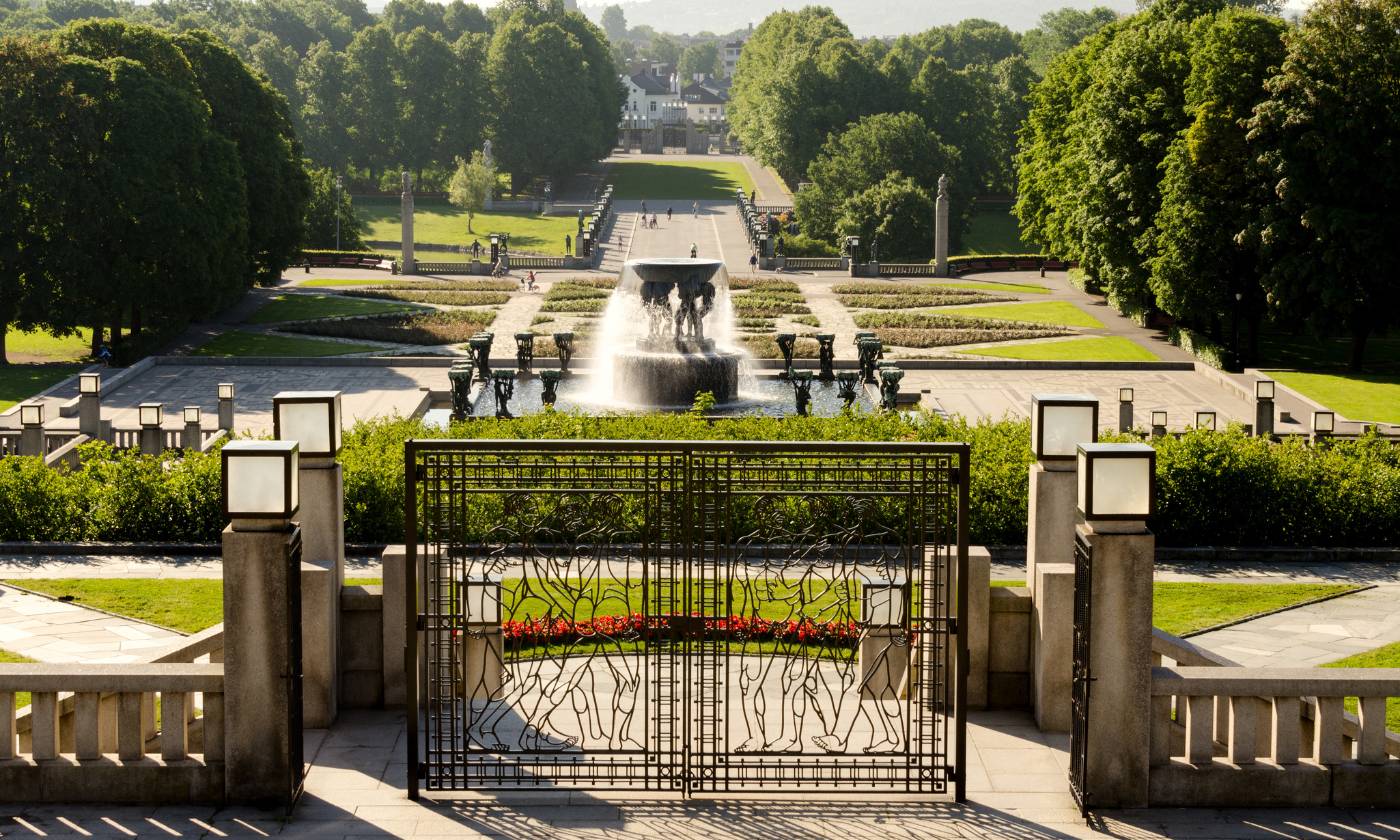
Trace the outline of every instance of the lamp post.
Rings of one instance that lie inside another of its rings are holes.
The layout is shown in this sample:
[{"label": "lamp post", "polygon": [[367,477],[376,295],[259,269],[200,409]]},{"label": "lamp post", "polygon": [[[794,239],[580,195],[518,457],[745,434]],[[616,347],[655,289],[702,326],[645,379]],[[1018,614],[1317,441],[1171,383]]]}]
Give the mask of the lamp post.
[{"label": "lamp post", "polygon": [[234,410],[235,388],[234,383],[221,383],[217,386],[218,402],[218,428],[231,433],[234,426],[235,408]]},{"label": "lamp post", "polygon": [[336,181],[336,201],[334,210],[336,230],[335,238],[337,251],[341,250],[341,225],[340,214],[343,186],[343,176],[337,174]]},{"label": "lamp post", "polygon": [[159,403],[141,403],[138,407],[138,418],[140,427],[139,444],[139,450],[144,454],[153,455],[158,454],[164,449],[162,437],[163,405]]},{"label": "lamp post", "polygon": [[1133,429],[1134,415],[1133,411],[1134,395],[1134,389],[1130,387],[1119,387],[1118,392],[1119,409],[1118,420],[1118,432],[1123,433],[1129,432]]},{"label": "lamp post", "polygon": [[44,424],[45,408],[42,402],[31,401],[21,404],[20,410],[21,434],[19,444],[19,454],[24,456],[37,457],[45,456]]},{"label": "lamp post", "polygon": [[1335,432],[1335,413],[1331,411],[1313,411],[1311,422],[1312,442],[1316,443],[1320,440],[1331,437]]},{"label": "lamp post", "polygon": [[93,440],[103,439],[100,405],[101,401],[101,375],[96,373],[84,373],[79,375],[79,432]]},{"label": "lamp post", "polygon": [[478,701],[499,699],[503,678],[502,587],[500,579],[494,576],[478,575],[465,575],[460,582],[460,587],[464,624],[460,647],[461,663],[461,680],[458,688],[460,695],[469,700]]},{"label": "lamp post", "polygon": [[1164,410],[1154,410],[1151,414],[1151,434],[1153,438],[1160,438],[1166,436],[1166,429],[1168,421],[1168,413]]},{"label": "lamp post", "polygon": [[1151,728],[1143,724],[1151,714],[1152,575],[1155,544],[1145,522],[1155,511],[1155,449],[1144,443],[1086,444],[1079,446],[1077,506],[1083,520],[1076,528],[1082,551],[1076,552],[1075,631],[1085,644],[1081,654],[1086,661],[1075,665],[1076,696],[1082,697],[1087,718],[1084,730],[1073,737],[1084,737],[1085,790],[1092,792],[1094,806],[1110,808],[1147,806]]},{"label": "lamp post", "polygon": [[1099,402],[1090,395],[1034,394],[1031,405],[1031,443],[1035,461],[1029,468],[1029,497],[1026,570],[1027,587],[1031,593],[1031,689],[1037,725],[1046,731],[1068,731],[1071,720],[1072,585],[1073,544],[1075,523],[1076,451],[1079,444],[1098,440]]},{"label": "lamp post", "polygon": [[909,587],[901,577],[893,580],[864,580],[861,589],[861,634],[858,665],[862,700],[893,700],[909,667],[910,647],[906,630]]},{"label": "lamp post", "polygon": [[304,654],[303,712],[308,726],[327,727],[335,720],[338,705],[340,604],[339,597],[344,578],[344,509],[342,468],[336,459],[342,445],[342,408],[340,391],[280,392],[273,397],[274,435],[280,441],[296,443],[299,452],[298,481],[301,495],[300,510],[296,518],[301,530],[303,547],[300,584],[302,592],[301,631]]},{"label": "lamp post", "polygon": [[1205,410],[1195,411],[1195,428],[1202,429],[1213,432],[1217,430],[1217,415],[1215,411]]},{"label": "lamp post", "polygon": [[304,766],[299,703],[302,668],[301,634],[294,631],[301,614],[301,532],[292,520],[300,505],[298,446],[292,441],[241,440],[228,443],[221,449],[223,512],[229,523],[222,534],[225,694],[204,696],[207,705],[213,696],[224,708],[225,795],[232,802],[292,802],[300,788]]},{"label": "lamp post", "polygon": [[1266,437],[1272,435],[1274,431],[1275,411],[1274,405],[1275,393],[1275,382],[1271,380],[1257,380],[1255,384],[1256,411],[1255,432],[1256,436]]},{"label": "lamp post", "polygon": [[202,447],[201,410],[199,406],[185,406],[182,411],[182,416],[184,423],[181,439],[181,448],[187,451],[199,451]]}]

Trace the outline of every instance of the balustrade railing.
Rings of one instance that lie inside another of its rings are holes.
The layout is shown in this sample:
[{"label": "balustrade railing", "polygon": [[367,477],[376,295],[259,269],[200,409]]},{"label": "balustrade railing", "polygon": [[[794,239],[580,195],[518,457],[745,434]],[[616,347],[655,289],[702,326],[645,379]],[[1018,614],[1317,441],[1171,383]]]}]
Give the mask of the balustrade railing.
[{"label": "balustrade railing", "polygon": [[0,456],[16,455],[19,454],[20,442],[20,432],[16,431],[12,432],[0,431]]},{"label": "balustrade railing", "polygon": [[841,270],[843,260],[839,257],[787,257],[785,264],[787,270],[797,271]]}]

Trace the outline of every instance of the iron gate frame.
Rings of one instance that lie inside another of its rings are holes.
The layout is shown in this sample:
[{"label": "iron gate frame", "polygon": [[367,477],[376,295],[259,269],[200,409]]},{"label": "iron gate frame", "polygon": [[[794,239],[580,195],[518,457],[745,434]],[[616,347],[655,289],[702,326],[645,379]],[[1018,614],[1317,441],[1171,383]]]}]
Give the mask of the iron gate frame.
[{"label": "iron gate frame", "polygon": [[1093,678],[1091,664],[1092,600],[1092,547],[1082,533],[1076,533],[1074,545],[1074,599],[1073,603],[1071,728],[1069,782],[1071,795],[1080,809],[1081,816],[1088,817],[1090,809],[1091,793],[1088,789],[1088,719]]},{"label": "iron gate frame", "polygon": [[[408,794],[417,800],[422,780],[434,791],[492,788],[490,784],[471,785],[466,771],[449,786],[433,785],[429,769],[434,750],[431,730],[418,724],[431,720],[432,684],[428,674],[429,629],[444,617],[430,614],[428,553],[435,546],[461,547],[420,533],[420,503],[426,503],[419,486],[430,479],[422,458],[436,453],[459,458],[583,455],[675,459],[682,465],[679,494],[673,488],[670,497],[683,499],[703,483],[698,476],[717,477],[715,463],[702,463],[705,457],[817,459],[833,472],[857,458],[908,464],[912,499],[941,501],[947,508],[936,529],[921,524],[917,540],[903,548],[907,563],[918,548],[919,586],[929,586],[922,574],[935,567],[933,589],[919,596],[921,607],[915,616],[913,565],[903,597],[905,629],[938,641],[930,666],[915,658],[905,676],[908,709],[924,703],[935,750],[915,749],[916,737],[906,732],[905,751],[886,753],[912,767],[884,774],[894,782],[880,785],[879,772],[858,780],[858,767],[840,765],[837,758],[859,759],[861,755],[799,753],[796,761],[761,769],[757,777],[735,783],[715,773],[737,752],[693,750],[692,713],[698,707],[692,693],[708,684],[688,673],[679,682],[682,698],[673,708],[682,736],[670,743],[670,763],[650,759],[668,753],[668,746],[644,724],[645,773],[622,789],[672,790],[688,796],[758,787],[771,790],[809,789],[823,781],[862,791],[924,794],[953,792],[955,801],[965,801],[967,680],[969,661],[966,623],[959,618],[968,614],[967,569],[968,565],[969,445],[958,443],[773,442],[767,441],[414,440],[405,442],[405,650]],[[686,616],[691,614],[692,587],[706,579],[694,577],[696,559],[710,545],[716,569],[724,543],[713,533],[697,534],[689,506],[670,525],[675,531],[666,560],[682,564],[684,574],[666,580],[681,584]],[[686,671],[696,663],[691,649],[703,635],[672,615],[672,644],[679,644]],[[642,708],[658,728],[667,716],[659,698],[647,695]],[[664,645],[643,641],[641,661],[665,662]],[[660,571],[661,549],[642,547],[643,580],[654,563]],[[802,779],[801,765],[831,769],[826,778]],[[716,715],[726,707],[722,691],[712,699]],[[931,474],[941,480],[941,496],[928,487]],[[455,669],[458,643],[450,641],[448,650]],[[457,749],[455,739],[450,748],[465,759],[471,748]],[[669,659],[675,667],[678,651],[671,649]],[[613,786],[599,783],[586,789],[607,789]],[[728,652],[711,661],[727,662]],[[937,676],[925,680],[925,667]]]}]

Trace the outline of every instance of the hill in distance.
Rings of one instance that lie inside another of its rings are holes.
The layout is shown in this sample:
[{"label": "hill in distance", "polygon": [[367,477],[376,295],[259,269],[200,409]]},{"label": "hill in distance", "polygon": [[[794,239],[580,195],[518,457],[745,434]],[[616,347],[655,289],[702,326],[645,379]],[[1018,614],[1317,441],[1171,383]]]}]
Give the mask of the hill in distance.
[{"label": "hill in distance", "polygon": [[[1136,10],[1134,0],[999,0],[989,3],[984,0],[812,0],[804,3],[800,0],[620,0],[629,26],[648,25],[661,32],[694,34],[700,32],[727,33],[758,24],[770,13],[783,9],[796,10],[808,5],[825,5],[833,9],[857,37],[895,36],[917,32],[969,18],[983,18],[1001,23],[1018,32],[1033,28],[1043,13],[1067,6],[1082,8],[1104,5],[1128,14]],[[580,9],[596,22],[607,3],[580,3]]]}]

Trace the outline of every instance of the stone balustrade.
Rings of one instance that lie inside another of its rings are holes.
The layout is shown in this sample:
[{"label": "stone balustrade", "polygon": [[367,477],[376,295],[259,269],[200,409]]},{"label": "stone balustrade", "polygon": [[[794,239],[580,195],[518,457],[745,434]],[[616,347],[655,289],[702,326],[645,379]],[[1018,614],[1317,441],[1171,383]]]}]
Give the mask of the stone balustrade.
[{"label": "stone balustrade", "polygon": [[[1153,806],[1395,806],[1400,804],[1400,733],[1386,731],[1387,699],[1400,697],[1400,669],[1243,668],[1161,633],[1153,645],[1154,657],[1165,656],[1185,665],[1153,668],[1151,686],[1150,797]],[[1351,716],[1346,710],[1349,697],[1360,714]]]}]

